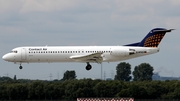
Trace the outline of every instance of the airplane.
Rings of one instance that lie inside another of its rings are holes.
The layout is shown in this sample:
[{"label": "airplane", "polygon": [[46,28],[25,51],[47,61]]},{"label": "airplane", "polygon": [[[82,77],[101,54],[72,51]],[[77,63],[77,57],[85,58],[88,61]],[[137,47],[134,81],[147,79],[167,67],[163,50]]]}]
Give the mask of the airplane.
[{"label": "airplane", "polygon": [[170,32],[175,29],[155,28],[154,28],[146,35],[142,41],[134,43],[121,46],[31,46],[19,47],[15,48],[9,53],[5,54],[2,58],[4,60],[9,62],[13,62],[16,64],[20,64],[19,69],[22,69],[22,63],[40,63],[44,62],[48,63],[57,62],[79,62],[86,63],[86,70],[90,70],[92,67],[90,63],[97,63],[101,64],[103,62],[114,62],[121,61],[138,57],[153,54],[159,52],[159,50],[158,46],[163,38],[165,36],[166,32]]}]

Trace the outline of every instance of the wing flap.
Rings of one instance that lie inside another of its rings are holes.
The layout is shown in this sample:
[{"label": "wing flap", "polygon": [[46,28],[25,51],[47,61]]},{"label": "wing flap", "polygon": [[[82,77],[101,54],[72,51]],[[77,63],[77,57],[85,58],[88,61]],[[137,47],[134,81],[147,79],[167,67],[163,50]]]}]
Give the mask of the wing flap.
[{"label": "wing flap", "polygon": [[78,55],[72,56],[69,58],[77,60],[85,61],[89,62],[87,61],[92,62],[101,63],[103,59],[101,55],[104,53],[100,52],[98,53],[94,53],[86,55]]}]

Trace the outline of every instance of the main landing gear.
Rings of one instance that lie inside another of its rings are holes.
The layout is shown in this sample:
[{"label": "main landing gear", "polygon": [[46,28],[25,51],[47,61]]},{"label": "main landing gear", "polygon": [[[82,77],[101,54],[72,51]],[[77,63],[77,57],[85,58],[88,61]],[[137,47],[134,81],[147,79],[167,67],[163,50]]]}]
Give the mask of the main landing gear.
[{"label": "main landing gear", "polygon": [[23,68],[20,63],[19,69],[22,69]]},{"label": "main landing gear", "polygon": [[89,63],[88,61],[87,63],[86,70],[90,70],[92,67]]}]

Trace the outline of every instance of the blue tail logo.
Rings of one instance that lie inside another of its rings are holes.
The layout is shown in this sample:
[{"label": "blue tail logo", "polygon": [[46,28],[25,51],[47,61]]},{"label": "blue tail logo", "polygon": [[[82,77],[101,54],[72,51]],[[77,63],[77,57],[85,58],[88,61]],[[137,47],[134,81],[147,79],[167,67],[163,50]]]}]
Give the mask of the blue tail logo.
[{"label": "blue tail logo", "polygon": [[158,47],[158,46],[163,38],[165,36],[166,32],[172,32],[170,31],[174,29],[172,29],[168,30],[163,28],[154,28],[156,29],[152,29],[145,37],[141,42],[130,44],[124,46],[133,46],[148,47]]}]

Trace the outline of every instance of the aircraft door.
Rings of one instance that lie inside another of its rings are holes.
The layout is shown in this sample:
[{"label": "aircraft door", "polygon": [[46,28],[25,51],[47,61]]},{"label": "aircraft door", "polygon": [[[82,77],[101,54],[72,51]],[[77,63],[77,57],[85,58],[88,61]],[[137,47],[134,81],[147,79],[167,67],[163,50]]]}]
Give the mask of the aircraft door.
[{"label": "aircraft door", "polygon": [[23,48],[21,50],[21,58],[22,60],[26,60],[26,50],[27,49]]}]

